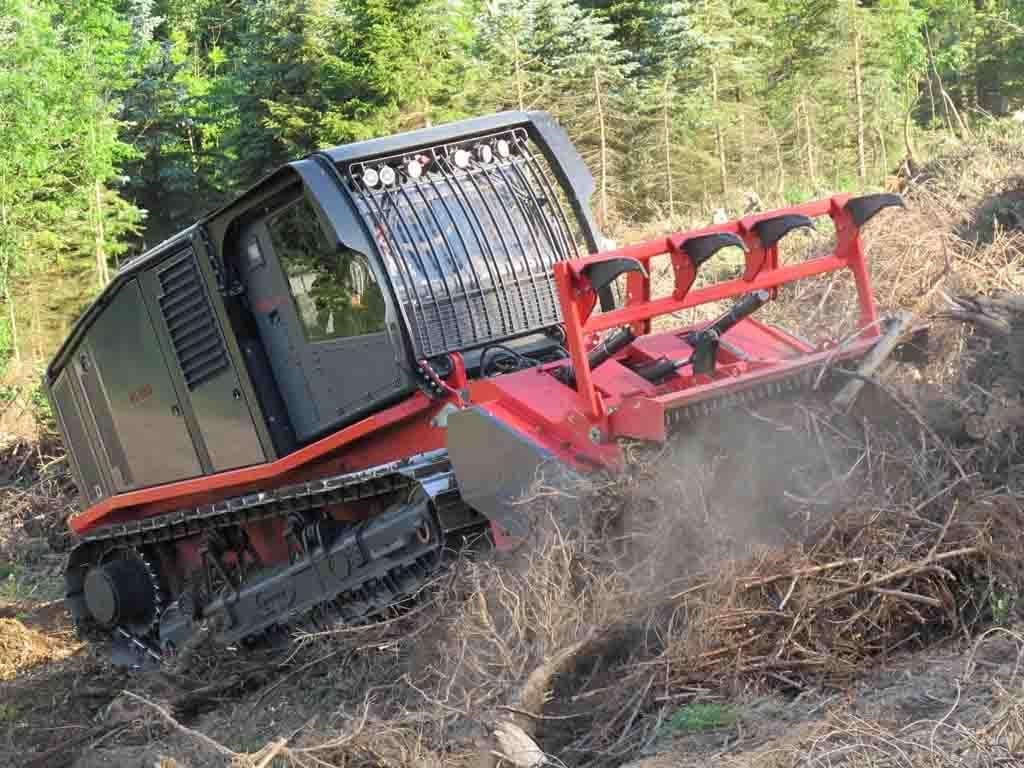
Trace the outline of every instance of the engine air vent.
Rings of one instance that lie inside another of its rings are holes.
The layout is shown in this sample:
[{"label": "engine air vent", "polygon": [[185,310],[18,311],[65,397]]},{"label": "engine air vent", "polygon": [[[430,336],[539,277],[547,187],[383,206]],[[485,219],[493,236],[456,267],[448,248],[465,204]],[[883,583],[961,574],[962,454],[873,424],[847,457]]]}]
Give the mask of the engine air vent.
[{"label": "engine air vent", "polygon": [[202,282],[194,252],[190,250],[157,273],[162,291],[159,297],[159,303],[181,369],[189,390],[193,390],[229,367],[226,350]]}]

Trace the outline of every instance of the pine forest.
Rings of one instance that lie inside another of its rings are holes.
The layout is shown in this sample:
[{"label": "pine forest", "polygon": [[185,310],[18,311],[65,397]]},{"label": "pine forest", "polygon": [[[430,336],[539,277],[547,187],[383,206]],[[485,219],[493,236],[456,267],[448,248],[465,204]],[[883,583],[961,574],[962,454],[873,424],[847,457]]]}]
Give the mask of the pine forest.
[{"label": "pine forest", "polygon": [[250,185],[279,164],[319,148],[505,109],[548,110],[565,126],[596,177],[595,216],[607,235],[704,215],[718,206],[739,213],[753,201],[790,202],[833,191],[875,188],[937,142],[963,142],[1019,109],[1024,95],[1024,3],[1012,0],[338,0],[0,0],[0,363],[8,381],[35,376],[82,310],[125,259],[157,243]]}]

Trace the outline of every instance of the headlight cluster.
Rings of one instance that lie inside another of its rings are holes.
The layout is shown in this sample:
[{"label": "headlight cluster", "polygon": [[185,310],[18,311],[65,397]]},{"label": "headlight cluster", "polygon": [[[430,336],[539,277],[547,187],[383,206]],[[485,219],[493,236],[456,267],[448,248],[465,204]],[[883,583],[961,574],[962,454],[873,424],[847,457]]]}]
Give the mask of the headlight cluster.
[{"label": "headlight cluster", "polygon": [[[421,178],[425,171],[443,161],[441,158],[418,154],[400,159],[389,160],[374,166],[364,166],[361,175],[362,184],[369,189],[391,187],[399,181],[399,177],[414,180]],[[444,158],[458,169],[463,170],[469,168],[474,161],[483,165],[491,164],[495,158],[508,159],[513,153],[512,143],[506,139],[498,139],[479,143],[471,147],[461,147],[447,153]]]}]

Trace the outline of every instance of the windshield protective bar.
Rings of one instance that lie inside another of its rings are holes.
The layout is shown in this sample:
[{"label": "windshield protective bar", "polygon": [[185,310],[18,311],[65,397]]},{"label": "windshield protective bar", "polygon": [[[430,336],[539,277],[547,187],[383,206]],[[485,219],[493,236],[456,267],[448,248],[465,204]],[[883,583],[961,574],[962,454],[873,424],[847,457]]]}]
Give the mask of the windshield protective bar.
[{"label": "windshield protective bar", "polygon": [[350,162],[341,173],[359,213],[371,231],[407,321],[417,355],[425,358],[511,339],[558,325],[562,321],[552,265],[587,253],[580,225],[569,213],[568,198],[525,129],[514,128],[383,157]]}]

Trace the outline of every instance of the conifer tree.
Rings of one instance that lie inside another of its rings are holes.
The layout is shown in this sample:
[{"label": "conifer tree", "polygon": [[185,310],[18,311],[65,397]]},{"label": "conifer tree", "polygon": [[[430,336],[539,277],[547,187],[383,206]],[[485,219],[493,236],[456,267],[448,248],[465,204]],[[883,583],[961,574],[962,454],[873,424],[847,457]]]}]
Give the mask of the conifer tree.
[{"label": "conifer tree", "polygon": [[624,190],[620,174],[624,157],[625,99],[631,88],[630,79],[637,66],[614,38],[611,24],[592,11],[584,10],[570,0],[528,0],[524,3],[493,2],[477,23],[482,32],[480,51],[494,63],[488,68],[490,103],[507,107],[519,104],[544,109],[555,115],[568,130],[597,178],[595,206],[599,224],[605,226],[614,216],[617,203]]},{"label": "conifer tree", "polygon": [[54,2],[4,0],[0,6],[0,139],[0,279],[3,288],[5,334],[12,356],[27,362],[41,362],[84,306],[108,279],[112,259],[122,251],[122,238],[134,229],[140,213],[116,193],[117,167],[128,155],[128,148],[118,137],[119,126],[113,116],[116,106],[111,96],[119,70],[118,56],[127,46],[128,29],[109,4],[100,1],[68,7]]}]

